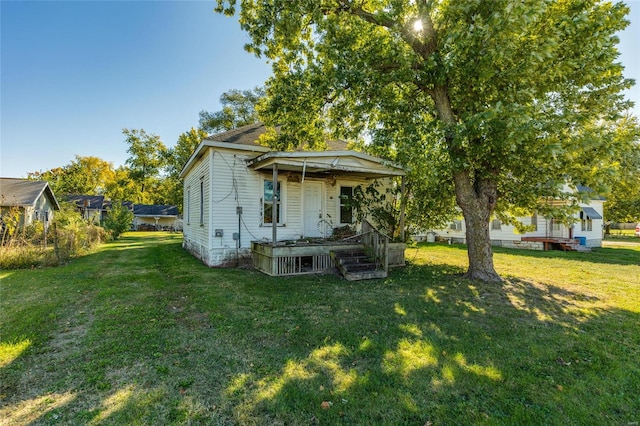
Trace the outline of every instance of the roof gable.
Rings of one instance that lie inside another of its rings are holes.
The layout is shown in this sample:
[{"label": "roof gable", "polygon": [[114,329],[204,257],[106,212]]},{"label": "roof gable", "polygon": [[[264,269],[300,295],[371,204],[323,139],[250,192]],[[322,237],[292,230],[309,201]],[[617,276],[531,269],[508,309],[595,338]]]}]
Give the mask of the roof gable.
[{"label": "roof gable", "polygon": [[23,179],[7,178],[0,178],[0,205],[5,206],[16,206],[21,207],[34,206],[39,197],[44,194],[48,198],[57,211],[59,208],[59,204],[49,185],[46,181],[31,181]]},{"label": "roof gable", "polygon": [[[208,148],[215,148],[247,151],[257,156],[248,163],[253,170],[265,170],[271,167],[276,163],[285,170],[306,171],[306,167],[315,164],[318,173],[354,173],[369,177],[392,176],[400,176],[406,174],[400,167],[382,159],[358,152],[349,150],[347,142],[340,140],[326,141],[327,150],[306,150],[302,147],[293,152],[275,151],[259,143],[259,137],[267,131],[266,126],[262,123],[256,123],[207,137],[200,144],[184,167],[180,175],[183,179],[196,161],[202,157]],[[313,172],[310,167],[309,172]]]},{"label": "roof gable", "polygon": [[591,200],[597,200],[606,201],[606,198],[603,197],[595,193],[595,191],[589,187],[584,185],[578,184],[576,186],[576,190],[580,192],[584,192],[584,193],[588,194]]}]

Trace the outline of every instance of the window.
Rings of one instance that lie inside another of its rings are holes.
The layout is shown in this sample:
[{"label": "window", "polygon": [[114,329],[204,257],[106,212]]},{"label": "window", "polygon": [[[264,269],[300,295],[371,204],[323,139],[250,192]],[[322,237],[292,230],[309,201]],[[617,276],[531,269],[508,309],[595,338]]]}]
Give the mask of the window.
[{"label": "window", "polygon": [[537,231],[538,227],[537,226],[537,214],[535,211],[531,217],[531,225],[533,228],[533,230]]},{"label": "window", "polygon": [[265,180],[263,184],[263,224],[273,224],[273,219],[274,205],[275,203],[276,224],[282,224],[282,216],[281,183],[278,181],[274,192],[273,180]]},{"label": "window", "polygon": [[581,230],[584,231],[592,231],[593,223],[592,219],[582,211],[580,212],[581,226]]},{"label": "window", "polygon": [[205,181],[201,180],[200,185],[200,224],[203,225],[204,223],[204,182]]},{"label": "window", "polygon": [[453,230],[462,230],[462,221],[460,220],[454,220],[450,225],[450,229]]},{"label": "window", "polygon": [[552,225],[552,230],[555,231],[561,231],[562,229],[562,223],[559,221],[555,219],[551,219]]},{"label": "window", "polygon": [[347,224],[353,223],[353,186],[340,186],[340,223]]},{"label": "window", "polygon": [[492,220],[491,225],[491,230],[501,230],[501,223],[500,219],[496,218]]}]

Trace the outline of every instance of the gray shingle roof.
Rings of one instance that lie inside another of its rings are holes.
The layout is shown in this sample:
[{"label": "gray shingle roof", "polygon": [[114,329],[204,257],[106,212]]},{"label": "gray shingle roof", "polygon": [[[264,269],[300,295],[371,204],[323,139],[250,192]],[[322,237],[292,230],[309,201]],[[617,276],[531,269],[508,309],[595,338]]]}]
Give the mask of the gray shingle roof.
[{"label": "gray shingle roof", "polygon": [[178,216],[178,210],[177,206],[165,205],[154,205],[134,204],[133,211],[134,215],[137,216],[153,217],[154,216]]},{"label": "gray shingle roof", "polygon": [[603,197],[597,194],[590,188],[584,185],[578,184],[577,183],[576,188],[579,192],[584,192],[589,194],[591,199],[594,200],[599,200],[606,201],[606,198]]},{"label": "gray shingle roof", "polygon": [[10,178],[0,178],[0,205],[5,206],[18,206],[22,207],[29,206],[33,206],[39,197],[44,193],[48,196],[56,209],[59,209],[58,201],[46,181],[31,181],[22,179]]},{"label": "gray shingle roof", "polygon": [[65,201],[71,202],[76,204],[79,208],[99,209],[103,209],[104,205],[104,196],[100,195],[70,195],[63,197]]}]

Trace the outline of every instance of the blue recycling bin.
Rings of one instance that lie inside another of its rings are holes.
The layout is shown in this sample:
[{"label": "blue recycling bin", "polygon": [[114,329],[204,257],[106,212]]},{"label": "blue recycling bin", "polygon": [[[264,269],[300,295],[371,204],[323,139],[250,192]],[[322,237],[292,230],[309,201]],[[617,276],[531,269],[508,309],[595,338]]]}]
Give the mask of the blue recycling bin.
[{"label": "blue recycling bin", "polygon": [[586,246],[586,242],[587,238],[585,237],[576,237],[574,238],[578,240],[580,245],[585,246]]}]

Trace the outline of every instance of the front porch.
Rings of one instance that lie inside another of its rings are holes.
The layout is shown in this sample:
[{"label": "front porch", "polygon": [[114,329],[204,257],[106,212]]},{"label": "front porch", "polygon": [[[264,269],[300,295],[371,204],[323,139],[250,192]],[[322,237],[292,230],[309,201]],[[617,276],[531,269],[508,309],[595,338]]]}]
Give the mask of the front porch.
[{"label": "front porch", "polygon": [[[326,198],[333,200],[333,196],[323,196],[322,184],[307,188],[302,192],[299,214],[303,224],[300,239],[278,240],[278,226],[281,222],[281,215],[277,207],[283,198],[280,186],[274,184],[265,191],[264,199],[271,211],[264,219],[264,223],[271,225],[271,240],[251,241],[252,262],[256,269],[271,276],[281,276],[332,272],[337,270],[347,280],[354,280],[386,277],[390,266],[403,266],[405,245],[391,245],[391,238],[374,227],[367,219],[363,220],[360,234],[339,240],[319,238],[316,230],[326,214]],[[271,177],[270,182],[278,182],[280,172],[286,172],[287,179],[304,184],[306,179],[326,181],[328,185],[335,186],[338,179],[355,178],[363,181],[399,177],[401,181],[401,201],[399,223],[399,236],[404,242],[405,172],[399,167],[361,153],[349,151],[342,152],[338,151],[306,152],[269,152],[248,161],[248,168]],[[342,218],[342,212],[338,212],[339,223],[353,223],[351,213]],[[334,201],[335,211],[342,207]],[[342,197],[340,192],[336,198]]]},{"label": "front porch", "polygon": [[521,240],[523,241],[536,242],[542,243],[545,251],[551,250],[574,251],[591,251],[591,249],[582,245],[579,239],[573,238],[544,237],[522,237]]},{"label": "front porch", "polygon": [[[254,268],[270,276],[281,276],[339,272],[348,280],[387,277],[388,267],[405,266],[405,243],[391,243],[388,237],[380,233],[365,222],[363,233],[357,236],[336,240],[317,238],[309,239],[278,241],[274,244],[270,241],[251,241],[251,248],[252,260]],[[362,268],[356,272],[347,270],[344,253],[352,253],[351,257],[363,257],[364,253],[369,261],[360,263],[360,267],[366,263],[372,265],[372,269]],[[380,272],[374,274],[372,270]]]}]

